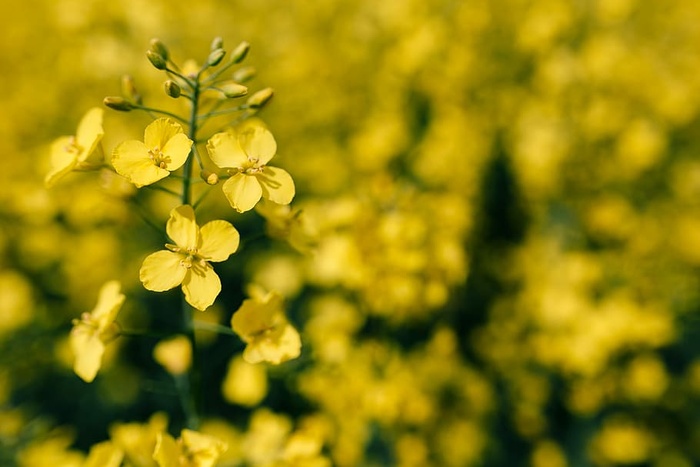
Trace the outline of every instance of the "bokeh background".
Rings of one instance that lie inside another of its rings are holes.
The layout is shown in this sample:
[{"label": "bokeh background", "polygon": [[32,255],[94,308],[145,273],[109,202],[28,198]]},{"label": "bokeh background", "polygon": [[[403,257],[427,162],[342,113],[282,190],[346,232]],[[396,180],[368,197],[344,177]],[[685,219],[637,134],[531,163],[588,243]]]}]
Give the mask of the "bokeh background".
[{"label": "bokeh background", "polygon": [[[688,467],[700,464],[700,287],[700,2],[693,0],[430,0],[254,1],[32,0],[5,6],[0,17],[0,395],[0,465],[79,466],[91,444],[113,437],[123,423],[143,423],[156,413],[166,413],[174,434],[184,424],[168,374],[152,360],[155,338],[121,338],[113,344],[98,379],[89,386],[73,375],[67,341],[72,319],[93,308],[98,289],[108,279],[122,280],[128,299],[119,323],[126,328],[173,328],[180,293],[154,294],[142,290],[137,272],[143,257],[163,244],[137,214],[134,193],[105,174],[75,174],[51,192],[44,188],[49,143],[59,135],[72,134],[81,116],[108,95],[119,95],[121,75],[132,74],[147,103],[167,105],[160,74],[144,59],[150,38],[160,37],[176,60],[205,59],[212,37],[221,35],[228,50],[244,39],[253,45],[245,64],[258,70],[250,88],[274,87],[276,97],[261,114],[279,142],[276,163],[291,172],[297,186],[296,202],[317,240],[304,254],[281,242],[258,238],[265,225],[258,214],[234,215],[219,192],[209,199],[210,218],[227,216],[250,242],[218,270],[225,285],[219,301],[200,318],[226,324],[252,282],[277,290],[287,298],[289,316],[303,337],[302,357],[277,367],[247,367],[238,357],[243,345],[231,336],[200,335],[206,398],[203,429],[225,438],[231,447],[221,465],[270,465],[272,454],[297,427],[313,427],[334,466],[639,466]],[[139,139],[148,116],[106,112],[106,150],[125,137]],[[141,197],[142,202],[168,210],[158,197]]]}]

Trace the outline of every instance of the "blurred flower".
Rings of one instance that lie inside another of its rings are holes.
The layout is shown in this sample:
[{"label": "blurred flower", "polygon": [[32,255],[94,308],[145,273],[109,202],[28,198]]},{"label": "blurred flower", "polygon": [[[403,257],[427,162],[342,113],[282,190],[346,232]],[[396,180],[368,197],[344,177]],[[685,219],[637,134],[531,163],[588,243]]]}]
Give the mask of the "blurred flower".
[{"label": "blurred flower", "polygon": [[243,358],[249,363],[253,364],[265,361],[276,364],[298,357],[301,350],[301,341],[298,332],[287,320],[284,311],[282,297],[273,291],[266,293],[256,293],[252,298],[244,300],[243,304],[234,314],[231,321],[232,329],[248,344],[243,354]]},{"label": "blurred flower", "polygon": [[124,141],[116,147],[112,155],[112,163],[116,171],[138,187],[151,184],[168,176],[170,172],[179,169],[185,162],[189,154],[192,142],[183,132],[182,126],[168,118],[159,118],[146,127],[144,135],[144,142],[133,140]]},{"label": "blurred flower", "polygon": [[228,169],[231,176],[223,185],[223,190],[232,207],[241,213],[253,208],[262,197],[279,204],[289,204],[295,195],[294,183],[291,177],[285,170],[265,165],[275,156],[277,146],[273,135],[257,120],[249,120],[236,129],[215,134],[206,144],[211,159],[218,167]]},{"label": "blurred flower", "polygon": [[120,467],[124,456],[124,452],[110,441],[106,441],[93,445],[90,450],[88,457],[82,467]]},{"label": "blurred flower", "polygon": [[104,156],[101,144],[104,133],[102,125],[103,113],[102,108],[94,107],[89,110],[80,121],[75,136],[64,136],[55,140],[51,147],[51,169],[45,178],[45,185],[50,188],[61,178],[73,170],[93,170],[98,168],[102,165]]},{"label": "blurred flower", "polygon": [[159,467],[211,467],[215,466],[221,454],[227,450],[227,445],[223,442],[211,436],[200,433],[192,430],[184,429],[181,434],[181,437],[177,441],[165,432],[157,434],[157,440],[153,457],[156,461]]},{"label": "blurred flower", "polygon": [[183,205],[172,210],[166,226],[167,234],[176,244],[165,244],[167,249],[149,255],[144,261],[140,271],[140,279],[146,289],[158,292],[171,289],[181,284],[187,303],[202,311],[212,304],[221,290],[221,281],[209,263],[224,261],[237,250],[240,238],[237,230],[228,222],[220,220],[210,221],[201,228],[196,224],[194,209],[188,205]]},{"label": "blurred flower", "polygon": [[100,291],[97,305],[92,312],[83,314],[80,320],[74,320],[70,338],[71,347],[75,356],[74,369],[75,373],[86,382],[92,382],[100,367],[106,344],[115,336],[117,331],[114,321],[125,299],[124,295],[120,292],[121,284],[116,281],[110,281],[103,285]]},{"label": "blurred flower", "polygon": [[230,360],[227,373],[222,384],[222,392],[224,399],[229,402],[251,407],[259,404],[266,395],[268,391],[267,375],[265,367],[248,363],[240,356],[236,356]]},{"label": "blurred flower", "polygon": [[171,375],[178,375],[187,372],[191,365],[192,361],[192,348],[189,339],[185,336],[180,335],[170,339],[160,341],[155,347],[153,353],[154,359],[166,369]]}]

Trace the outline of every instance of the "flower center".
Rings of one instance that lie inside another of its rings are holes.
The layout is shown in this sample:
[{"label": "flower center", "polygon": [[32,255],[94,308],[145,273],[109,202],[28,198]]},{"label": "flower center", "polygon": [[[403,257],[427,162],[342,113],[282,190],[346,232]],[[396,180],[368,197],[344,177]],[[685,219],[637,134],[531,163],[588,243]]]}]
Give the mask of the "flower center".
[{"label": "flower center", "polygon": [[64,150],[69,153],[78,154],[83,150],[83,148],[77,144],[77,139],[75,136],[71,136],[66,146],[64,146]]},{"label": "flower center", "polygon": [[149,156],[152,160],[155,165],[163,169],[167,169],[168,165],[171,161],[170,157],[164,154],[159,147],[154,147],[148,151]]}]

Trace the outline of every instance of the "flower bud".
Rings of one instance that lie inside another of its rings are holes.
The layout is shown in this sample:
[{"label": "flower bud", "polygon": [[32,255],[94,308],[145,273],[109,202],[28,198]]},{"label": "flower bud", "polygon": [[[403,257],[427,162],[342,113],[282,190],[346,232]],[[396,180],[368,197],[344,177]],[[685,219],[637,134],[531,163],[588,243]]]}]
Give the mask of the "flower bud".
[{"label": "flower bud", "polygon": [[142,104],[142,97],[136,88],[133,77],[129,75],[124,75],[122,78],[122,93],[129,99],[138,104]]},{"label": "flower bud", "polygon": [[231,56],[231,62],[235,64],[240,63],[246,56],[250,48],[250,44],[246,41],[243,41],[232,51]]},{"label": "flower bud", "polygon": [[223,40],[222,38],[217,36],[213,39],[210,47],[210,51],[212,51],[223,48]]},{"label": "flower bud", "polygon": [[219,182],[219,178],[217,174],[208,170],[205,169],[200,172],[200,177],[209,185],[215,185]]},{"label": "flower bud", "polygon": [[268,87],[261,90],[253,94],[247,101],[248,106],[254,109],[259,109],[266,105],[270,100],[273,96],[274,92],[273,89]]},{"label": "flower bud", "polygon": [[145,53],[148,59],[155,68],[159,70],[163,70],[167,68],[167,62],[165,58],[161,55],[157,53],[152,50],[149,50]]},{"label": "flower bud", "polygon": [[103,103],[106,106],[114,110],[121,111],[131,111],[134,107],[132,104],[122,97],[116,96],[109,96],[104,98]]},{"label": "flower bud", "polygon": [[255,68],[251,66],[246,66],[248,67],[243,67],[235,71],[232,75],[233,80],[239,83],[244,83],[252,79],[256,74]]},{"label": "flower bud", "polygon": [[231,81],[229,81],[219,86],[225,97],[230,98],[235,98],[243,96],[248,93],[248,88],[245,86],[238,83]]},{"label": "flower bud", "polygon": [[207,59],[206,65],[209,67],[218,65],[222,60],[224,58],[226,51],[220,48],[215,50],[210,53]]},{"label": "flower bud", "polygon": [[163,43],[157,38],[153,38],[150,42],[150,50],[154,52],[155,54],[159,55],[166,61],[168,60],[169,54],[167,49]]},{"label": "flower bud", "polygon": [[165,92],[169,97],[176,98],[180,97],[181,93],[181,89],[180,87],[175,81],[171,80],[167,80],[166,82],[165,80],[164,86]]}]

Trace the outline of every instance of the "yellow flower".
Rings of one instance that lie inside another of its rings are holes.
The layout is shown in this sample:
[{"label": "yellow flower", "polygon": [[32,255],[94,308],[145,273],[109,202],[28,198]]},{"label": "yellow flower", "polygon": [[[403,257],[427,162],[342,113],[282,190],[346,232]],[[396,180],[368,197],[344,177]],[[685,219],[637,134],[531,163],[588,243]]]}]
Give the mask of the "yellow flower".
[{"label": "yellow flower", "polygon": [[50,188],[61,178],[73,170],[94,170],[102,165],[104,155],[101,143],[104,133],[102,125],[103,109],[96,107],[89,110],[81,120],[74,136],[64,136],[55,140],[51,147],[51,169],[45,178],[45,185]]},{"label": "yellow flower", "polygon": [[252,298],[244,300],[243,304],[234,314],[231,321],[232,328],[247,345],[242,356],[247,362],[253,364],[265,361],[276,364],[298,357],[301,350],[301,340],[297,331],[287,320],[284,312],[282,296],[271,291],[265,294],[257,294]]},{"label": "yellow flower", "polygon": [[233,208],[240,212],[244,212],[253,208],[262,197],[276,203],[285,205],[291,202],[295,194],[294,182],[286,170],[266,165],[276,153],[276,143],[272,134],[257,120],[249,120],[237,128],[227,132],[217,133],[210,138],[207,144],[207,149],[211,159],[218,167],[227,169],[231,176],[224,184],[222,189]]},{"label": "yellow flower", "polygon": [[240,238],[237,230],[228,221],[216,220],[209,222],[200,228],[196,223],[193,207],[185,204],[172,210],[166,226],[167,234],[176,244],[165,244],[167,249],[153,253],[144,260],[140,272],[140,279],[146,289],[158,292],[168,290],[180,285],[187,301],[193,307],[203,311],[212,304],[221,290],[221,281],[209,263],[224,261],[237,250]]},{"label": "yellow flower", "polygon": [[154,183],[168,176],[171,172],[181,167],[186,161],[193,143],[183,132],[182,126],[168,118],[159,118],[146,127],[144,135],[144,142],[133,140],[124,141],[115,148],[112,155],[112,164],[117,172],[138,187],[140,187]]},{"label": "yellow flower", "polygon": [[189,370],[192,362],[192,348],[189,340],[186,336],[181,335],[168,339],[162,340],[156,345],[153,351],[154,359],[166,369],[170,374],[175,375],[183,374]]},{"label": "yellow flower", "polygon": [[80,320],[74,320],[70,338],[71,347],[75,356],[74,372],[86,382],[92,382],[99,370],[106,343],[115,337],[117,331],[114,321],[125,299],[124,295],[120,292],[121,286],[118,281],[110,281],[103,285],[99,293],[98,303],[91,313],[83,313]]},{"label": "yellow flower", "polygon": [[190,430],[184,429],[181,433],[181,437],[177,441],[167,433],[163,432],[158,434],[153,458],[159,467],[211,467],[215,466],[221,454],[225,452],[228,447],[224,442],[214,437]]},{"label": "yellow flower", "polygon": [[90,449],[88,457],[82,467],[121,467],[124,456],[124,452],[110,441],[106,441],[93,445]]}]

